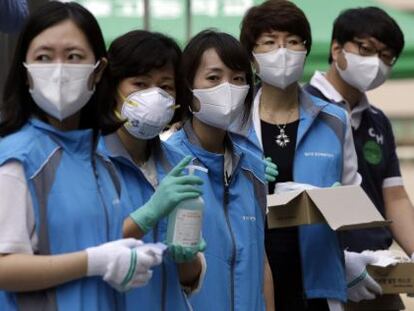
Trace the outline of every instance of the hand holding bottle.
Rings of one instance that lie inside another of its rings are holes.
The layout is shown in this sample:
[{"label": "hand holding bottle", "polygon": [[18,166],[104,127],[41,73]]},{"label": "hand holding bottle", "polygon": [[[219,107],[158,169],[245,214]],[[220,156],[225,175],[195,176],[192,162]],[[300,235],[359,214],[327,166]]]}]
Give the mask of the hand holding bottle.
[{"label": "hand holding bottle", "polygon": [[205,240],[201,237],[200,241],[197,246],[193,247],[187,247],[179,245],[169,245],[168,249],[172,257],[176,263],[181,263],[188,262],[192,261],[196,257],[198,252],[204,252],[205,248],[206,248],[206,244]]},{"label": "hand holding bottle", "polygon": [[187,156],[170,171],[161,182],[155,192],[147,203],[129,215],[133,220],[141,229],[145,233],[149,231],[159,220],[167,215],[181,202],[190,199],[198,198],[202,193],[201,189],[197,186],[204,184],[200,177],[192,175],[182,175],[182,172],[192,160],[192,156]]}]

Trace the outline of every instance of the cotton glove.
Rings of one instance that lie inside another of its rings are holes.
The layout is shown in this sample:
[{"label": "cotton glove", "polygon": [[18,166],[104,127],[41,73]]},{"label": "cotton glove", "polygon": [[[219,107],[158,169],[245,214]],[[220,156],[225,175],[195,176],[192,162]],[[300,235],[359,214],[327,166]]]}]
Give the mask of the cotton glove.
[{"label": "cotton glove", "polygon": [[181,202],[188,199],[193,199],[199,197],[202,193],[201,189],[197,186],[204,184],[200,177],[193,175],[182,175],[182,172],[185,168],[192,160],[192,156],[187,156],[178,164],[163,179],[155,192],[147,203],[129,215],[143,232],[147,233],[159,220],[167,215]]},{"label": "cotton glove", "polygon": [[171,256],[176,263],[181,263],[188,262],[192,261],[196,257],[198,252],[202,252],[206,249],[206,244],[205,239],[201,238],[199,243],[197,246],[193,247],[185,247],[178,245],[170,245],[169,248],[168,247]]},{"label": "cotton glove", "polygon": [[269,157],[268,157],[263,160],[263,162],[266,166],[265,171],[265,177],[267,182],[272,182],[276,181],[277,176],[279,175],[278,168],[276,164],[271,161],[273,160]]},{"label": "cotton glove", "polygon": [[345,258],[346,276],[348,291],[348,297],[351,301],[358,302],[362,300],[370,300],[375,299],[376,295],[382,295],[382,290],[380,286],[367,272],[366,267],[368,264],[372,264],[376,262],[376,257],[370,254],[358,253],[345,251]]},{"label": "cotton glove", "polygon": [[126,291],[132,288],[145,286],[152,276],[152,271],[149,269],[160,264],[162,260],[162,251],[155,247],[144,246],[142,241],[131,238],[128,239],[123,239],[103,244],[99,246],[86,249],[88,259],[87,264],[87,276],[102,276],[104,281],[108,282],[110,285],[119,291]]}]

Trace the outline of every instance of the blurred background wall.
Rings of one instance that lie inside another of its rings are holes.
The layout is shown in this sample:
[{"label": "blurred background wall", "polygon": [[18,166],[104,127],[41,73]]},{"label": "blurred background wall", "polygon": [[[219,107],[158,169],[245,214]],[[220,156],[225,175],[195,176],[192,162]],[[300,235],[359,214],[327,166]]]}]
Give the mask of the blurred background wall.
[{"label": "blurred background wall", "polygon": [[[404,165],[410,165],[414,158],[414,61],[414,0],[292,0],[304,11],[311,23],[313,38],[312,50],[307,61],[303,80],[307,81],[316,69],[323,70],[328,67],[328,56],[332,25],[335,18],[342,10],[353,7],[368,6],[378,6],[386,10],[399,24],[405,33],[406,45],[404,51],[393,70],[391,79],[382,87],[369,93],[369,97],[373,103],[382,109],[391,119],[399,148],[398,152]],[[260,0],[75,0],[92,11],[98,19],[103,30],[108,46],[115,37],[130,30],[142,28],[165,33],[173,37],[182,45],[193,35],[205,28],[213,27],[231,33],[238,38],[241,19],[248,8],[264,1]],[[409,190],[414,195],[414,187]]]},{"label": "blurred background wall", "polygon": [[[311,24],[313,37],[313,47],[305,66],[304,83],[316,69],[323,70],[328,67],[328,57],[332,25],[335,18],[342,10],[353,7],[370,6],[378,6],[386,10],[399,23],[405,35],[406,46],[404,51],[393,70],[392,78],[378,89],[367,93],[373,104],[382,109],[391,119],[398,146],[398,154],[400,158],[403,176],[410,196],[414,202],[414,34],[414,0],[293,0],[299,7],[303,9]],[[97,18],[102,28],[107,45],[116,37],[132,29],[147,29],[165,33],[173,37],[183,46],[190,37],[203,29],[213,27],[232,34],[238,38],[240,22],[246,10],[251,6],[262,2],[262,0],[74,0],[90,10]],[[16,35],[8,35],[0,33],[0,95],[7,74],[16,39]],[[48,0],[28,0],[29,8],[32,10]],[[414,299],[406,300],[408,310],[414,310]]]}]

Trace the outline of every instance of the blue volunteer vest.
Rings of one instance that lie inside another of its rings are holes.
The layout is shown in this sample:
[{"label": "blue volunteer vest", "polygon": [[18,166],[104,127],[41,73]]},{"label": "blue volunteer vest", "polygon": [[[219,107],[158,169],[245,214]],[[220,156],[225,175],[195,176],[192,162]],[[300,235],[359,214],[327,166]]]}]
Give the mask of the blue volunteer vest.
[{"label": "blue volunteer vest", "polygon": [[224,155],[210,153],[202,148],[192,129],[190,122],[187,122],[182,130],[176,133],[167,142],[178,148],[184,153],[191,153],[196,159],[196,163],[209,169],[208,174],[198,173],[204,182],[203,189],[204,208],[202,233],[207,245],[205,252],[207,268],[204,284],[200,291],[191,297],[191,302],[195,310],[234,310],[259,311],[265,309],[263,290],[264,242],[264,217],[266,205],[266,189],[264,179],[264,165],[255,155],[232,142],[232,137],[227,141],[232,154],[233,171],[229,186],[224,185]]},{"label": "blue volunteer vest", "polygon": [[[298,130],[293,172],[294,182],[305,183],[320,187],[331,187],[334,183],[342,180],[343,160],[343,146],[346,129],[346,112],[342,109],[301,91],[299,99],[300,105]],[[339,300],[344,302],[347,300],[345,274],[343,260],[343,253],[340,248],[335,232],[326,224],[315,224],[311,225],[304,225],[299,227],[299,240],[301,256],[304,290],[308,299],[317,298],[323,298]],[[263,153],[259,141],[253,126],[248,131],[249,142],[240,141],[245,147],[259,154]]]},{"label": "blue volunteer vest", "polygon": [[[177,264],[169,257],[164,257],[163,262],[160,266],[153,268],[153,275],[149,283],[144,287],[131,290],[126,295],[126,310],[131,311],[137,310],[141,311],[168,310],[174,311],[189,310],[187,298],[181,287],[177,270]],[[148,201],[155,190],[138,167],[135,164],[124,147],[116,134],[112,134],[101,139],[98,149],[112,159],[121,178],[121,199],[122,205],[126,207],[123,211],[124,218]],[[153,142],[152,154],[154,158],[157,172],[157,179],[159,183],[164,177],[184,156],[172,147],[156,139]],[[156,226],[144,236],[142,240],[146,243],[164,242],[166,240],[167,224],[167,217],[158,222]]]},{"label": "blue volunteer vest", "polygon": [[[36,119],[31,119],[21,130],[0,140],[0,166],[11,160],[19,161],[23,166],[27,183],[32,197],[35,219],[35,227],[39,240],[38,255],[56,255],[80,251],[121,237],[122,223],[122,212],[119,199],[119,183],[109,160],[94,151],[92,130],[82,130],[63,132]],[[47,310],[72,311],[77,310],[100,311],[123,310],[123,295],[115,291],[99,277],[86,277],[47,290],[28,293],[18,293],[3,292],[0,296],[0,305],[2,310]]]}]

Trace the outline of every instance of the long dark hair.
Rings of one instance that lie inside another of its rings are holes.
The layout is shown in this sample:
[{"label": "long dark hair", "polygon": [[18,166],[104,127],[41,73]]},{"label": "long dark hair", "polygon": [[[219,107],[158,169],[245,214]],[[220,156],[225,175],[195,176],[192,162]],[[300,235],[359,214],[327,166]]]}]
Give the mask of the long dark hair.
[{"label": "long dark hair", "polygon": [[[28,120],[31,116],[35,115],[46,122],[46,113],[41,110],[34,102],[29,92],[27,82],[27,73],[25,67],[23,66],[30,43],[37,35],[46,29],[55,25],[65,20],[70,20],[74,22],[85,35],[89,43],[93,50],[96,61],[107,56],[106,49],[101,30],[96,20],[90,12],[77,3],[64,3],[53,1],[47,3],[31,14],[21,32],[19,37],[9,73],[7,78],[3,96],[3,103],[0,107],[0,114],[1,118],[0,127],[0,136],[7,135],[19,130]],[[94,130],[95,135],[100,131],[105,134],[115,131],[121,125],[114,114],[108,101],[108,75],[104,72],[100,82],[96,85],[94,94],[81,111],[80,124],[80,128],[90,128]]]},{"label": "long dark hair", "polygon": [[[116,97],[118,85],[123,79],[140,75],[144,75],[154,69],[158,69],[170,64],[173,66],[174,70],[176,97],[179,98],[181,89],[181,79],[178,73],[180,67],[181,55],[181,50],[177,44],[172,38],[160,33],[141,30],[133,30],[119,37],[113,41],[108,50],[109,70],[111,81],[111,90],[113,94],[113,99],[112,106],[114,110],[116,106]],[[180,110],[176,109],[172,122],[179,121],[180,114]]]},{"label": "long dark hair", "polygon": [[190,119],[192,115],[189,109],[194,97],[192,92],[195,75],[200,65],[204,52],[212,47],[226,66],[232,70],[245,72],[246,76],[246,81],[250,88],[247,96],[245,100],[244,111],[242,118],[244,122],[248,120],[251,108],[253,96],[253,75],[249,55],[236,38],[226,33],[216,31],[212,29],[208,29],[199,33],[190,40],[183,52],[181,70],[181,74],[184,81],[184,86],[180,95],[179,101],[182,106],[182,120]]}]

